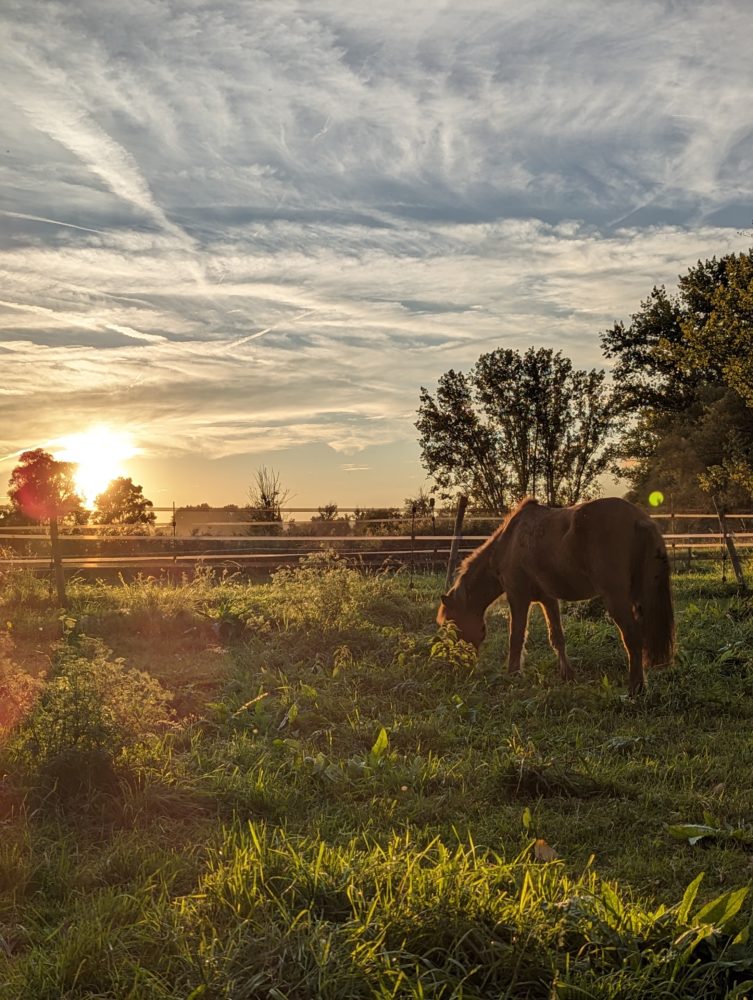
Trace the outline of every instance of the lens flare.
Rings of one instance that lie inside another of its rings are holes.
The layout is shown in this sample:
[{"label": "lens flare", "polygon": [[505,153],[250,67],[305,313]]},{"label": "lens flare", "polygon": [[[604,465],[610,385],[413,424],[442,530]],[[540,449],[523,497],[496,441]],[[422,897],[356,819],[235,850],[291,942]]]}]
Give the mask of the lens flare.
[{"label": "lens flare", "polygon": [[660,491],[656,490],[656,491],[651,492],[648,499],[649,503],[652,507],[659,507],[664,501],[664,494]]}]

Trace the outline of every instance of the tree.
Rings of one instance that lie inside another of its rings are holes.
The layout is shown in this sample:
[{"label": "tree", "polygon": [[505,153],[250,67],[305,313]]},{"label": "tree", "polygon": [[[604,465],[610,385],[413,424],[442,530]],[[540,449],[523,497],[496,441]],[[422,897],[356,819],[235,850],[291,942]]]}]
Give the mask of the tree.
[{"label": "tree", "polygon": [[614,450],[609,441],[616,414],[614,398],[602,370],[579,371],[558,351],[531,348],[523,354],[506,348],[482,355],[469,375],[450,370],[440,378],[435,398],[422,386],[416,427],[419,431],[423,463],[442,499],[463,491],[477,505],[499,514],[524,495],[539,495],[548,504],[570,504],[593,494],[598,476],[610,467]]},{"label": "tree", "polygon": [[9,482],[8,495],[14,513],[34,521],[71,520],[77,523],[85,523],[88,515],[74,482],[75,464],[56,460],[44,449],[33,449],[20,454],[19,464],[13,469]]},{"label": "tree", "polygon": [[400,509],[393,507],[386,508],[355,508],[354,513],[353,533],[359,535],[374,536],[399,535],[402,530],[400,520]]},{"label": "tree", "polygon": [[84,523],[88,516],[74,482],[75,464],[56,460],[44,449],[34,449],[21,454],[19,463],[12,472],[7,493],[14,511],[35,521],[49,521],[51,551],[58,602],[62,608],[67,604],[63,567],[59,541],[58,524],[62,519],[71,519],[77,523]]},{"label": "tree", "polygon": [[631,483],[634,499],[657,487],[672,492],[676,503],[690,506],[705,505],[708,494],[733,505],[750,503],[753,493],[753,251],[698,262],[680,277],[676,295],[656,286],[627,326],[618,322],[601,336],[604,354],[615,361],[614,376],[622,411],[633,418],[621,438],[620,451],[628,463],[623,474]]},{"label": "tree", "polygon": [[679,343],[659,346],[660,351],[688,377],[706,378],[710,375],[741,396],[747,407],[753,408],[753,249],[746,254],[731,254],[721,260],[705,263],[717,265],[716,281],[707,291],[708,312],[690,312],[682,324],[683,337]]},{"label": "tree", "polygon": [[339,516],[338,506],[335,502],[318,506],[318,513],[310,518],[310,533],[315,536],[331,536],[348,534],[350,530],[349,518],[345,515]]},{"label": "tree", "polygon": [[105,491],[95,498],[94,522],[100,524],[151,525],[156,519],[152,502],[143,496],[143,486],[134,484],[130,477],[118,477],[113,479]]},{"label": "tree", "polygon": [[281,485],[280,474],[272,468],[262,466],[254,473],[254,478],[248,490],[249,503],[248,510],[254,522],[266,522],[252,525],[249,530],[249,534],[279,534],[282,530],[282,508],[290,497],[290,491]]},{"label": "tree", "polygon": [[429,518],[435,515],[435,498],[421,488],[417,496],[405,498],[403,505],[403,512],[406,517],[418,517]]}]

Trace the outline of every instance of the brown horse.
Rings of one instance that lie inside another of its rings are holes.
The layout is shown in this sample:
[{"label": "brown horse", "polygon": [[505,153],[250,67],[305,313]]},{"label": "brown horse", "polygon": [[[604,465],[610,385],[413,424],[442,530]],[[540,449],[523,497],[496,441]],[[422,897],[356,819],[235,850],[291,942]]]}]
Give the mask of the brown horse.
[{"label": "brown horse", "polygon": [[649,517],[633,504],[618,498],[597,499],[567,508],[548,508],[529,498],[520,503],[491,537],[465,559],[449,592],[442,597],[437,622],[454,621],[462,638],[479,647],[486,634],[484,611],[502,592],[507,594],[510,611],[509,671],[519,671],[531,602],[541,604],[547,621],[550,643],[556,652],[562,677],[571,680],[574,674],[567,656],[558,600],[578,601],[600,596],[619,629],[629,660],[629,694],[638,694],[645,686],[644,668],[669,663],[674,648],[674,622],[667,555],[661,533]]}]

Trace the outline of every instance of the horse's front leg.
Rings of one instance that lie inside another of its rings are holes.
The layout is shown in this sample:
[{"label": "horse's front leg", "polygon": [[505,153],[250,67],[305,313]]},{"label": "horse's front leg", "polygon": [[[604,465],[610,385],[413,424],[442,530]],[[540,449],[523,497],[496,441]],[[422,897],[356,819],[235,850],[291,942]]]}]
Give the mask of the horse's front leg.
[{"label": "horse's front leg", "polygon": [[510,673],[519,672],[521,667],[521,658],[525,641],[528,615],[530,604],[529,599],[511,598],[508,593],[508,601],[510,612],[508,669]]},{"label": "horse's front leg", "polygon": [[566,652],[565,638],[561,620],[559,601],[555,598],[547,598],[540,601],[544,612],[548,627],[549,638],[550,644],[558,656],[558,665],[561,677],[565,680],[570,681],[574,679],[574,672]]}]

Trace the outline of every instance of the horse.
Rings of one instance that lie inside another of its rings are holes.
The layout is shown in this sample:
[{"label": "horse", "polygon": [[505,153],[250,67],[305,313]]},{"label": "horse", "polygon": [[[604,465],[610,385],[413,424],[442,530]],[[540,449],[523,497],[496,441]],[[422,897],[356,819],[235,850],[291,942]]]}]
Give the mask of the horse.
[{"label": "horse", "polygon": [[674,619],[668,558],[661,532],[647,514],[628,501],[618,498],[601,498],[562,508],[548,507],[529,497],[516,506],[494,533],[462,562],[450,591],[442,596],[436,622],[454,622],[461,637],[479,648],[487,633],[483,615],[490,604],[505,592],[510,608],[508,670],[513,673],[519,672],[531,603],[540,603],[547,621],[550,644],[557,654],[560,674],[565,681],[574,679],[574,671],[567,655],[558,599],[580,601],[600,596],[619,630],[628,657],[630,696],[638,695],[646,686],[645,669],[665,665],[672,660],[674,645]]}]

